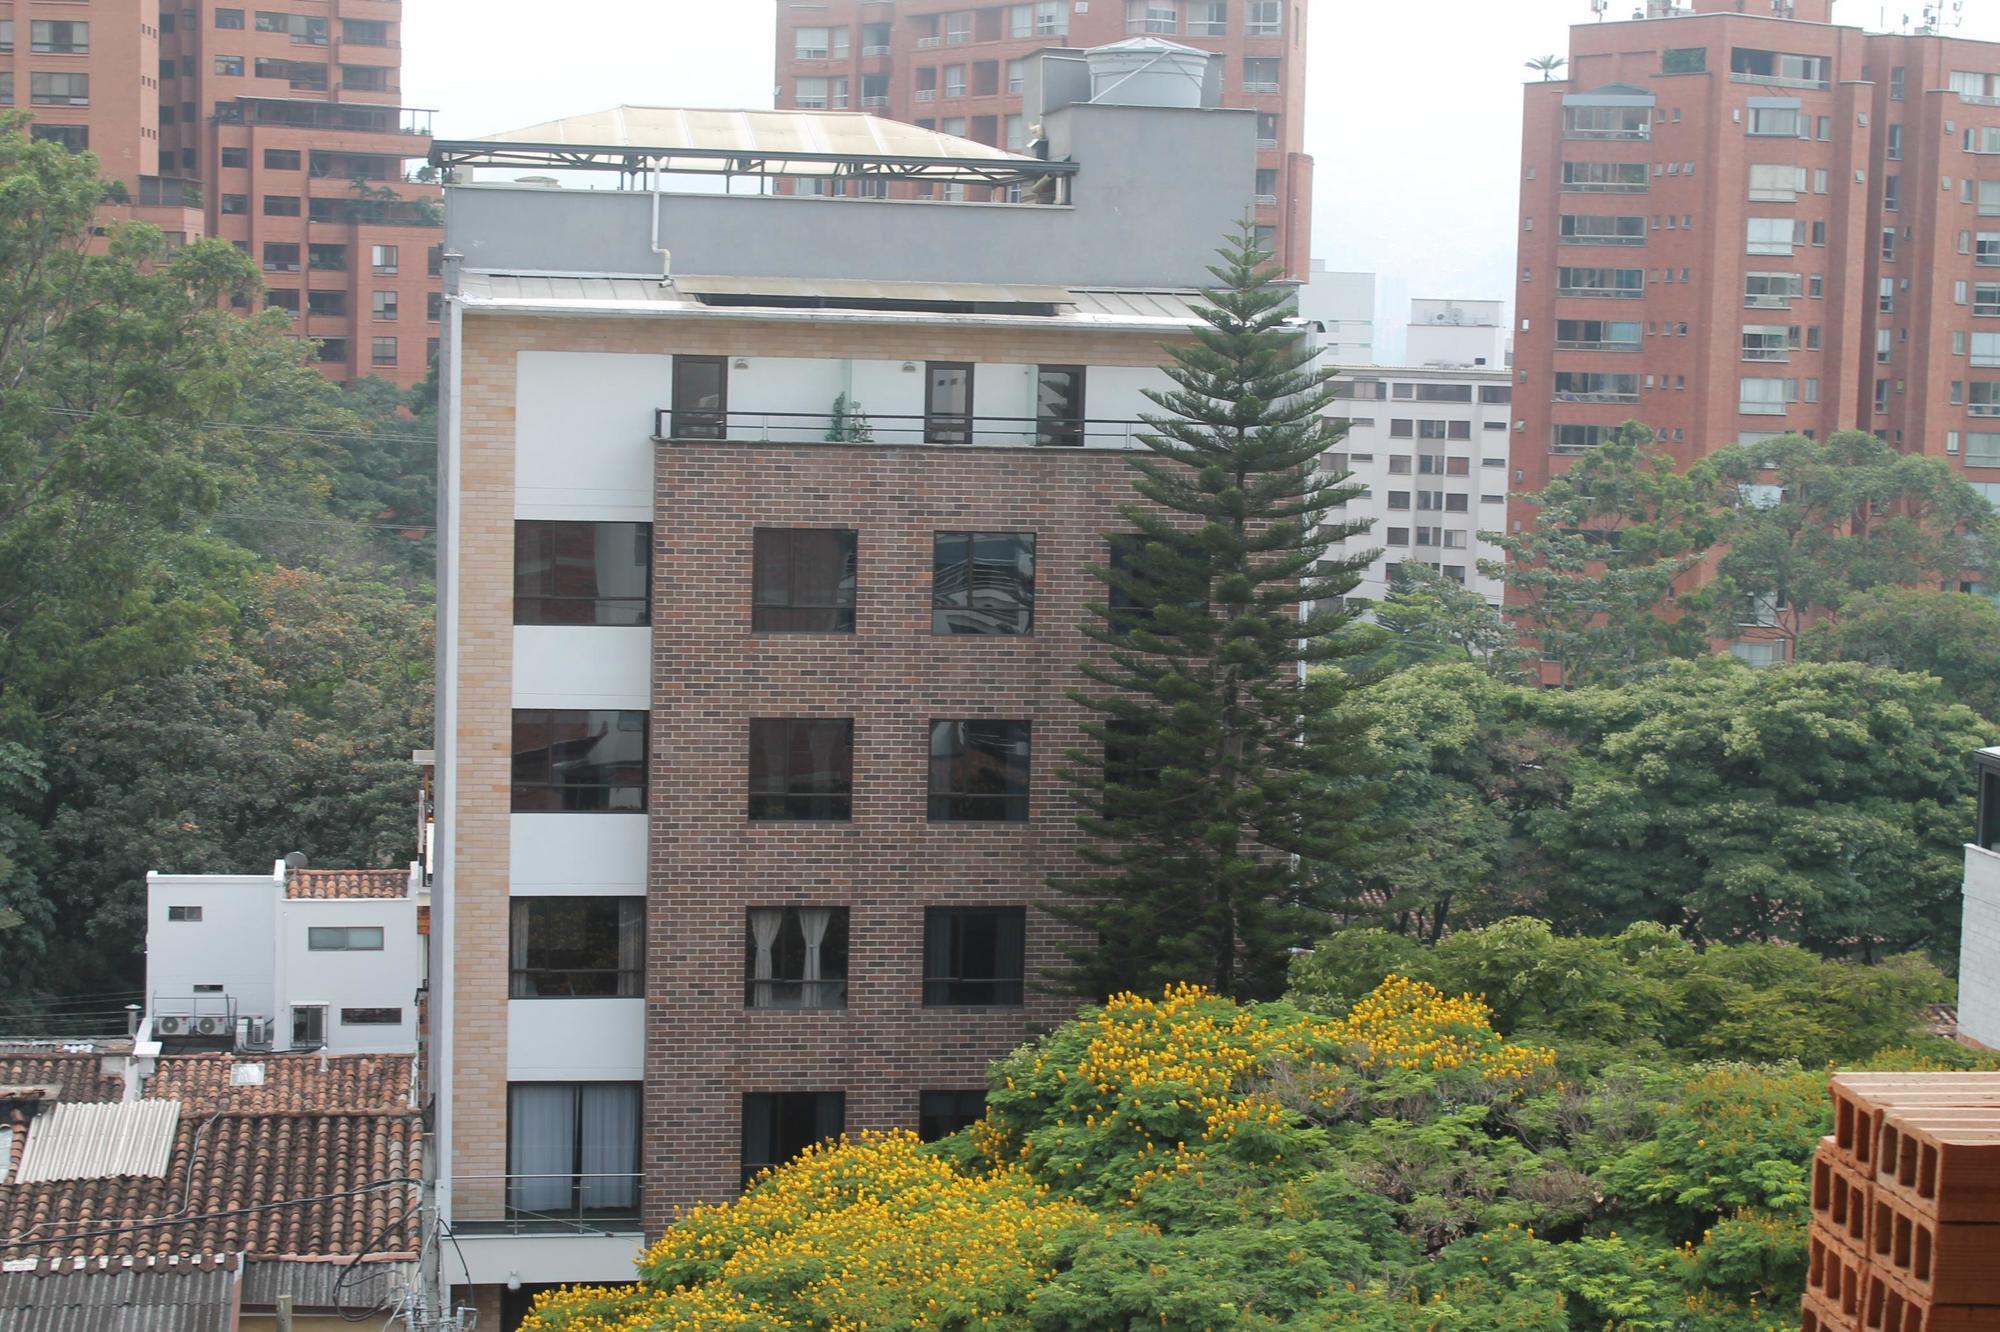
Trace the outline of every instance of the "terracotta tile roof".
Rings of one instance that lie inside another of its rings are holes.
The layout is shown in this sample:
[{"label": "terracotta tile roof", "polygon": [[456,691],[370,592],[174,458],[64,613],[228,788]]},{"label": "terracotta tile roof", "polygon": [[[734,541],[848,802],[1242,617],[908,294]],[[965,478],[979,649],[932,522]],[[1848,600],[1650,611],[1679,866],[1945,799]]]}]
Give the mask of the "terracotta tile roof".
[{"label": "terracotta tile roof", "polygon": [[407,869],[323,869],[293,869],[287,874],[287,896],[294,899],[325,899],[402,898],[408,896],[410,876]]},{"label": "terracotta tile roof", "polygon": [[421,1128],[416,1114],[221,1114],[183,1118],[165,1178],[123,1177],[0,1187],[0,1255],[8,1259],[149,1256],[211,1257],[240,1252],[262,1258],[352,1255],[367,1249],[374,1257],[413,1257],[417,1242],[413,1210],[418,1194],[414,1179],[420,1167]]},{"label": "terracotta tile roof", "polygon": [[[200,1054],[162,1057],[143,1090],[146,1099],[179,1099],[188,1115],[217,1110],[276,1113],[405,1112],[411,1109],[413,1054],[344,1055],[294,1054],[256,1056]],[[261,1070],[262,1082],[238,1085],[234,1071],[239,1068]]]},{"label": "terracotta tile roof", "polygon": [[[0,1185],[0,1260],[170,1256],[210,1258],[235,1252],[266,1259],[350,1256],[365,1250],[375,1259],[412,1258],[417,1243],[414,1216],[422,1143],[420,1115],[409,1105],[410,1056],[271,1056],[259,1059],[202,1054],[161,1059],[144,1096],[182,1100],[183,1108],[165,1177],[123,1177]],[[266,1080],[262,1086],[232,1086],[231,1067],[262,1063]]]},{"label": "terracotta tile roof", "polygon": [[102,1102],[122,1100],[123,1080],[121,1072],[104,1072],[104,1062],[110,1057],[114,1070],[122,1063],[119,1054],[57,1052],[43,1047],[0,1047],[0,1087],[57,1085],[61,1087],[60,1099],[75,1102]]}]

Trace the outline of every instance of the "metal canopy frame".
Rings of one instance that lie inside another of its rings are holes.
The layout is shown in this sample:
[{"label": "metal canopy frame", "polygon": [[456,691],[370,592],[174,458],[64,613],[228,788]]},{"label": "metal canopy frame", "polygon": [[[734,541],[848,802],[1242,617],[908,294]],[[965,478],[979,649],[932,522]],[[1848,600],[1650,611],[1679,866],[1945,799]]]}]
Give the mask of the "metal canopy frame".
[{"label": "metal canopy frame", "polygon": [[1078,163],[1000,158],[960,158],[795,151],[769,152],[730,148],[648,147],[469,140],[432,140],[429,163],[444,170],[465,167],[613,171],[630,184],[652,173],[767,178],[788,176],[838,180],[869,179],[1003,187],[1077,175]]}]

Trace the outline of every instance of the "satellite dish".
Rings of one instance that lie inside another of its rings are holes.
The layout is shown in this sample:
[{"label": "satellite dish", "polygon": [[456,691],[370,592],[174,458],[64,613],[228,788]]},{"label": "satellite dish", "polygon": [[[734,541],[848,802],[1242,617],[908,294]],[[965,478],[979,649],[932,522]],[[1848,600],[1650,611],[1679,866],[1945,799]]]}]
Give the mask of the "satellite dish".
[{"label": "satellite dish", "polygon": [[301,851],[295,851],[285,854],[284,862],[288,870],[300,870],[308,867],[308,859],[305,853]]}]

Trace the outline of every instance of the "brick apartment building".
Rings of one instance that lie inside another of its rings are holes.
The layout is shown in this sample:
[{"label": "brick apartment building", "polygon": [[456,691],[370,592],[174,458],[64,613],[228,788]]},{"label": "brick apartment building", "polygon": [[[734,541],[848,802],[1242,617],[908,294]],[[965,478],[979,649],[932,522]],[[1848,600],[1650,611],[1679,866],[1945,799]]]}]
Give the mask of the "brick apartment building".
[{"label": "brick apartment building", "polygon": [[[636,174],[630,191],[448,184],[445,354],[433,990],[441,1192],[455,1231],[446,1273],[506,1328],[541,1284],[628,1278],[634,1252],[685,1204],[733,1197],[750,1174],[842,1129],[951,1130],[981,1113],[986,1064],[1069,1010],[1036,982],[1060,957],[1045,879],[1074,867],[1075,809],[1057,769],[1082,736],[1069,691],[1088,643],[1078,632],[1131,490],[1127,457],[1166,343],[1187,335],[1212,249],[1248,205],[1254,113],[1092,103],[1050,109],[1051,162],[858,115],[635,109],[434,150],[444,166],[595,165]],[[1022,186],[1022,204],[957,206],[862,194],[651,192],[671,173],[736,170],[753,157],[775,178],[874,173],[971,188]],[[1171,168],[1142,146],[1172,140]]]},{"label": "brick apartment building", "polygon": [[0,106],[17,105],[33,113],[32,134],[97,153],[103,175],[123,187],[125,201],[106,205],[104,221],[137,217],[183,240],[212,235],[234,242],[262,265],[271,303],[291,312],[300,335],[320,339],[324,370],[340,380],[372,374],[408,386],[423,378],[438,329],[437,189],[408,177],[428,151],[427,114],[399,106],[402,0],[255,0],[233,7],[202,0],[181,8],[143,0],[130,12],[66,0],[0,0]]},{"label": "brick apartment building", "polygon": [[[1831,23],[1831,0],[1695,0],[1691,8],[1646,0],[1645,17],[1573,27],[1566,80],[1526,87],[1517,307],[1514,492],[1536,491],[1625,419],[1642,419],[1682,465],[1732,443],[1784,433],[1869,429],[1904,450],[1950,458],[1991,497],[2000,498],[2000,212],[2000,46],[1925,31],[1879,35]],[[1746,660],[1770,661],[1781,644],[1739,643]],[[1515,500],[1509,522],[1518,530],[1533,514]]]},{"label": "brick apartment building", "polygon": [[1302,278],[1309,272],[1313,161],[1303,150],[1308,45],[1306,0],[1050,0],[975,6],[964,0],[778,0],[775,103],[779,108],[859,110],[1018,152],[1028,148],[1035,118],[1022,102],[1028,57],[1045,47],[1092,48],[1135,38],[1175,42],[1224,55],[1225,106],[1257,111],[1256,216],[1289,274]]}]

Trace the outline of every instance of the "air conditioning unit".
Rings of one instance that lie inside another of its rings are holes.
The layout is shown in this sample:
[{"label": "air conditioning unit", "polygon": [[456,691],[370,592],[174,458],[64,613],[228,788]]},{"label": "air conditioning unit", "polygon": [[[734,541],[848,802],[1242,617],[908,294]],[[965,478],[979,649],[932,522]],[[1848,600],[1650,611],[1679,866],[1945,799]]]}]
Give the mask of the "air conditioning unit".
[{"label": "air conditioning unit", "polygon": [[245,1044],[252,1046],[263,1046],[268,1044],[271,1038],[270,1021],[264,1018],[249,1018],[246,1025]]},{"label": "air conditioning unit", "polygon": [[228,1020],[220,1016],[203,1016],[195,1020],[195,1031],[199,1036],[212,1037],[224,1035],[228,1029]]},{"label": "air conditioning unit", "polygon": [[179,1016],[161,1016],[154,1019],[153,1031],[156,1036],[175,1036],[183,1034],[186,1030],[187,1019]]}]

